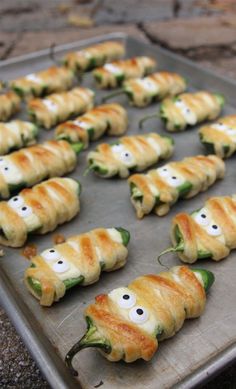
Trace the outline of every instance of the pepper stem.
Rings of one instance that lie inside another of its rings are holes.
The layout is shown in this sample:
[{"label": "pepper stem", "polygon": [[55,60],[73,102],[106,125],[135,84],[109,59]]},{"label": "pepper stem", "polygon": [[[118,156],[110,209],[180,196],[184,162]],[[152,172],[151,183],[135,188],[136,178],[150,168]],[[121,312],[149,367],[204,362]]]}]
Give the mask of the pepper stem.
[{"label": "pepper stem", "polygon": [[156,114],[148,115],[142,118],[139,122],[139,128],[142,129],[143,127],[143,123],[147,120],[151,119],[152,118],[159,118],[160,116],[159,114],[155,113]]},{"label": "pepper stem", "polygon": [[84,144],[80,142],[75,143],[74,144],[72,143],[70,144],[72,148],[75,152],[77,155],[83,150],[84,146]]},{"label": "pepper stem", "polygon": [[52,43],[49,48],[49,56],[52,61],[53,62],[57,65],[61,66],[59,65],[61,65],[59,61],[55,58],[55,50],[56,44],[54,43]]},{"label": "pepper stem", "polygon": [[168,269],[169,271],[169,267],[165,265],[161,262],[160,257],[168,253],[173,252],[183,251],[183,246],[181,245],[179,245],[175,247],[170,247],[160,253],[157,258],[158,263],[162,266]]},{"label": "pepper stem", "polygon": [[93,171],[93,169],[95,165],[94,164],[90,164],[85,170],[83,174],[84,177],[86,177],[89,173],[92,169]]},{"label": "pepper stem", "polygon": [[124,89],[120,89],[120,90],[113,92],[105,96],[101,99],[102,103],[103,103],[112,98],[122,94],[126,94],[125,93]]},{"label": "pepper stem", "polygon": [[89,317],[86,317],[87,325],[87,330],[85,334],[78,342],[74,344],[67,354],[65,358],[65,363],[68,368],[73,376],[78,376],[78,372],[73,368],[72,361],[74,357],[77,353],[83,349],[91,347],[101,348],[104,352],[109,353],[111,352],[111,347],[109,342],[99,334],[98,330]]}]

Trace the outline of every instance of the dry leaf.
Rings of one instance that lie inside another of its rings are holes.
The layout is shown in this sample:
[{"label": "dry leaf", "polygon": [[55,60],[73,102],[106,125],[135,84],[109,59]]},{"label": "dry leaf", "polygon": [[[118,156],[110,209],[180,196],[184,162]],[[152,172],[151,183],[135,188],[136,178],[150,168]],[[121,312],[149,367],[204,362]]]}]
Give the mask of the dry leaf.
[{"label": "dry leaf", "polygon": [[74,14],[72,16],[72,14],[68,16],[68,23],[71,25],[84,28],[88,28],[94,26],[94,21],[91,17],[87,16],[78,15]]}]

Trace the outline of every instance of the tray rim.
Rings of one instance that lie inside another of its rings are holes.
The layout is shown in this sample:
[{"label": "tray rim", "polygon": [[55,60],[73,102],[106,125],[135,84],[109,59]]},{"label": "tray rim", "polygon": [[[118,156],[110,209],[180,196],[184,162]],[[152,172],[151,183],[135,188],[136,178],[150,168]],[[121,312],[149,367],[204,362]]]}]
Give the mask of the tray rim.
[{"label": "tray rim", "polygon": [[[80,382],[72,377],[66,368],[62,358],[54,351],[54,347],[44,333],[40,331],[41,327],[32,312],[30,319],[24,313],[28,309],[24,301],[17,302],[17,293],[13,288],[7,275],[2,268],[0,263],[0,305],[3,307],[21,338],[40,369],[41,372],[53,389],[67,389],[82,388]],[[214,77],[232,85],[236,87],[236,82],[229,77],[218,74],[216,71],[204,68],[197,63],[158,45],[143,41],[139,38],[133,36],[126,33],[119,31],[55,46],[55,54],[65,50],[72,50],[81,46],[89,45],[106,40],[113,39],[133,40],[151,47],[158,47],[159,51],[173,59]],[[193,388],[200,384],[207,382],[232,363],[236,358],[236,341],[207,361],[204,366],[198,368],[193,372],[188,375],[181,381],[172,386],[177,389]],[[14,65],[20,62],[32,60],[50,54],[50,48],[46,48],[41,50],[0,61],[0,68],[10,65]],[[39,329],[40,336],[37,336],[33,327]],[[50,353],[43,347],[45,343],[49,346]],[[47,368],[50,363],[50,369]]]}]

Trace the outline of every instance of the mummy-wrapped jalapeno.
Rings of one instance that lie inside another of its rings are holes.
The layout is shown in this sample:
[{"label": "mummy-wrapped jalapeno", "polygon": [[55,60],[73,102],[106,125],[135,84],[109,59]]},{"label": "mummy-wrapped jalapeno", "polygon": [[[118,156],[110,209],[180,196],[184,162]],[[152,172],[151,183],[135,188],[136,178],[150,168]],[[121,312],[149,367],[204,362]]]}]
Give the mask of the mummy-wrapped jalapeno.
[{"label": "mummy-wrapped jalapeno", "polygon": [[131,79],[124,82],[122,86],[122,89],[118,91],[106,96],[103,100],[105,101],[117,95],[122,94],[126,94],[129,100],[131,105],[138,107],[144,107],[149,105],[153,102],[161,100],[168,96],[174,96],[183,92],[186,90],[186,80],[182,77],[176,73],[164,72],[158,72],[144,78]]},{"label": "mummy-wrapped jalapeno", "polygon": [[41,181],[50,177],[61,176],[70,172],[76,167],[76,152],[68,142],[62,140],[60,141],[48,141],[42,144],[33,146],[16,151],[9,155],[0,157],[0,198],[8,198],[13,193],[17,192],[23,188],[32,186]]},{"label": "mummy-wrapped jalapeno", "polygon": [[214,283],[214,275],[209,271],[202,269],[191,269],[185,266],[175,266],[168,271],[157,274],[144,275],[135,279],[126,287],[121,287],[113,290],[109,293],[97,296],[94,303],[89,305],[85,311],[85,316],[87,323],[87,332],[71,349],[66,356],[65,361],[73,375],[78,375],[72,364],[73,357],[82,349],[90,347],[98,348],[110,362],[122,360],[129,363],[141,359],[147,361],[151,359],[158,348],[158,342],[171,337],[183,326],[185,320],[199,317],[203,313],[206,302],[206,293]]},{"label": "mummy-wrapped jalapeno", "polygon": [[99,88],[114,88],[121,85],[124,81],[133,78],[140,78],[153,72],[156,66],[156,61],[151,58],[142,56],[144,57],[136,57],[131,59],[115,61],[107,64],[93,71],[94,78]]},{"label": "mummy-wrapped jalapeno", "polygon": [[225,164],[220,158],[214,155],[202,156],[189,157],[177,162],[171,162],[165,165],[160,168],[151,170],[145,174],[134,174],[129,179],[131,197],[131,201],[136,211],[138,219],[152,212],[159,216],[162,216],[168,213],[172,205],[182,198],[188,199],[203,191],[207,190],[210,186],[214,184],[216,180],[224,177],[225,169]]},{"label": "mummy-wrapped jalapeno", "polygon": [[181,260],[188,263],[193,263],[199,259],[209,258],[218,261],[228,256],[231,250],[236,248],[236,195],[233,196],[215,197],[208,199],[203,207],[195,211],[190,214],[186,213],[180,213],[175,216],[172,221],[171,233],[172,247],[162,252],[160,256],[168,252],[176,252]]},{"label": "mummy-wrapped jalapeno", "polygon": [[156,163],[161,159],[167,159],[172,155],[174,147],[172,138],[161,136],[155,133],[148,133],[150,134],[122,137],[114,144],[101,144],[93,151],[89,152],[87,157],[88,163],[88,170],[92,170],[97,174],[105,178],[116,176],[123,178],[128,177],[132,171],[142,171]]},{"label": "mummy-wrapped jalapeno", "polygon": [[222,158],[227,158],[231,156],[236,150],[236,115],[231,115],[219,119],[217,122],[201,127],[199,131],[200,141],[206,148],[209,153],[214,153]]},{"label": "mummy-wrapped jalapeno", "polygon": [[102,271],[110,272],[119,269],[125,265],[128,253],[127,246],[130,237],[129,232],[121,228],[99,228],[86,233],[69,238],[63,243],[46,250],[32,259],[32,263],[25,273],[25,282],[28,289],[36,298],[40,300],[40,304],[44,306],[50,306],[56,301],[63,297],[67,290],[76,285],[86,286],[97,282]]},{"label": "mummy-wrapped jalapeno", "polygon": [[53,66],[45,70],[35,73],[29,74],[23,77],[10,81],[9,86],[22,98],[38,97],[50,94],[50,93],[64,91],[72,87],[74,75],[72,71],[65,67],[59,67]]},{"label": "mummy-wrapped jalapeno", "polygon": [[20,110],[20,105],[21,101],[18,95],[13,91],[9,91],[2,94],[0,94],[0,121],[5,121],[7,120]]},{"label": "mummy-wrapped jalapeno", "polygon": [[28,235],[32,233],[43,234],[54,230],[57,226],[70,220],[79,212],[80,206],[79,198],[80,192],[80,183],[70,178],[54,178],[37,185],[30,189],[24,189],[16,196],[7,201],[0,202],[0,244],[12,247],[19,247],[23,246],[27,239]]},{"label": "mummy-wrapped jalapeno", "polygon": [[34,123],[24,121],[17,120],[6,123],[0,123],[0,155],[6,154],[13,150],[23,148],[21,147],[29,146],[36,143],[36,138],[38,134],[38,129]]},{"label": "mummy-wrapped jalapeno", "polygon": [[37,125],[42,126],[48,129],[60,122],[67,120],[71,116],[82,114],[89,110],[93,108],[94,100],[94,92],[87,88],[75,88],[69,91],[57,93],[50,95],[43,99],[36,98],[31,100],[28,104],[28,112],[30,117]]},{"label": "mummy-wrapped jalapeno", "polygon": [[107,104],[96,107],[82,116],[70,121],[63,123],[56,128],[55,135],[56,139],[64,139],[71,143],[81,143],[84,149],[88,147],[90,141],[94,141],[100,138],[106,133],[107,135],[116,136],[122,135],[126,132],[128,123],[127,112],[121,105],[117,104]]},{"label": "mummy-wrapped jalapeno", "polygon": [[64,65],[72,69],[72,70],[82,72],[91,70],[99,66],[101,66],[108,62],[116,60],[122,57],[125,53],[125,49],[123,43],[118,42],[114,41],[108,41],[89,47],[85,48],[75,52],[71,52],[65,55],[63,61]]}]

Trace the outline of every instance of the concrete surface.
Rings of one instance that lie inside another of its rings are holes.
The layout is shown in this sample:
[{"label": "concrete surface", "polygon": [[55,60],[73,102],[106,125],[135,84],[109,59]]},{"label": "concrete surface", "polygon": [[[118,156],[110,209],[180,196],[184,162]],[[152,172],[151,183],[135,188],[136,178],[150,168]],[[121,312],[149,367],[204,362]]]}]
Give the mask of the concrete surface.
[{"label": "concrete surface", "polygon": [[[142,2],[138,0],[125,0],[117,2],[106,0],[17,0],[0,0],[0,60],[48,47],[53,43],[60,44],[114,31],[123,31],[148,41],[162,45],[197,61],[206,67],[213,69],[222,74],[236,78],[236,0],[146,0]],[[45,389],[49,387],[11,324],[4,311],[0,308],[0,388]],[[207,389],[236,389],[236,363],[202,388]]]}]

